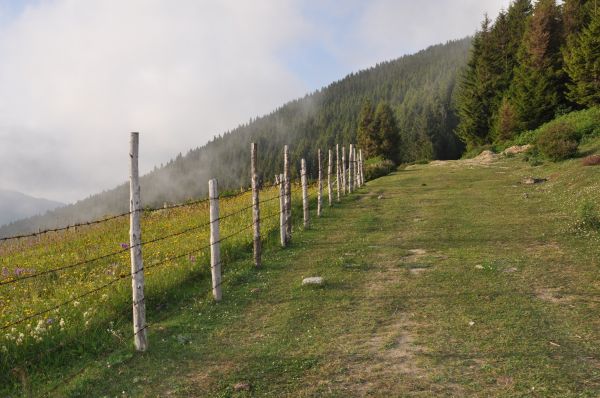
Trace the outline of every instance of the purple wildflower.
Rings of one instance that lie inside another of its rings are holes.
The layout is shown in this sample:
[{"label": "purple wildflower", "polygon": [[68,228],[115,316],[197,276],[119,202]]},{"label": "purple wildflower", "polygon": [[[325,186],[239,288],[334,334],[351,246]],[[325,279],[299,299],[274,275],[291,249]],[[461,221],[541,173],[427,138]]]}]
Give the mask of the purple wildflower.
[{"label": "purple wildflower", "polygon": [[129,244],[127,243],[120,243],[121,248],[123,249],[127,249],[129,248]]},{"label": "purple wildflower", "polygon": [[189,259],[191,262],[195,262],[196,261],[196,257],[192,255],[191,256],[190,254]]},{"label": "purple wildflower", "polygon": [[46,321],[47,324],[52,324],[54,321],[54,319],[52,318],[48,318]]}]

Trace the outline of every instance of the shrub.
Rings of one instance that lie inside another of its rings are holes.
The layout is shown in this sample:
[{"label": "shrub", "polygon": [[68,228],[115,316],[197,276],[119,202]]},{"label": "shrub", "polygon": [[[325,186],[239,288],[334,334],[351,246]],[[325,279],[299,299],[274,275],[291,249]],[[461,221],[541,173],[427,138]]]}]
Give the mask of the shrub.
[{"label": "shrub", "polygon": [[537,146],[542,154],[551,160],[556,161],[562,160],[573,157],[577,154],[577,150],[580,138],[581,137],[572,125],[565,122],[550,125],[537,136]]},{"label": "shrub", "polygon": [[390,160],[384,159],[381,157],[375,157],[365,161],[364,169],[365,179],[367,181],[387,175],[394,171],[395,167],[394,163]]}]

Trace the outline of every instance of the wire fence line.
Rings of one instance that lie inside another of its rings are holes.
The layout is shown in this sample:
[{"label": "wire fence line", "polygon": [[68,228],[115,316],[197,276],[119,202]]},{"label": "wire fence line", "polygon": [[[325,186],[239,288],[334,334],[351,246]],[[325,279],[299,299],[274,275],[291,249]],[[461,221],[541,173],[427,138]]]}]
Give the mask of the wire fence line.
[{"label": "wire fence line", "polygon": [[[254,189],[250,188],[234,194],[222,195],[211,195],[207,198],[153,209],[139,209],[134,208],[129,212],[89,222],[70,225],[65,227],[45,230],[32,234],[0,238],[0,242],[35,236],[51,232],[58,232],[77,227],[104,223],[132,214],[131,224],[136,213],[151,212],[194,206],[206,203],[211,211],[209,221],[200,223],[181,230],[136,243],[131,243],[120,250],[107,253],[91,258],[30,274],[20,275],[14,279],[0,281],[0,288],[47,275],[78,268],[128,252],[132,253],[132,267],[130,272],[123,272],[111,279],[99,285],[72,296],[58,303],[25,315],[17,319],[7,322],[0,326],[0,331],[6,331],[33,319],[44,317],[49,313],[111,288],[121,281],[129,279],[135,281],[137,276],[143,276],[144,272],[201,252],[206,254],[207,249],[211,250],[211,272],[218,268],[219,275],[226,264],[219,256],[217,261],[213,261],[213,250],[220,251],[219,245],[252,228],[254,229],[254,239],[256,239],[257,227],[260,223],[278,217],[287,224],[293,222],[291,215],[291,209],[282,206],[290,206],[293,195],[298,201],[299,191],[296,187],[309,191],[309,195],[300,195],[302,201],[311,200],[317,195],[322,198],[326,196],[321,192],[312,192],[319,186],[323,186],[322,182],[316,182],[308,186],[305,180],[287,178],[274,184],[263,186],[259,190],[253,182]],[[133,264],[133,252],[145,246],[205,229],[210,229],[211,236],[210,243],[204,244],[184,252],[165,257],[156,262],[144,264],[137,268]],[[252,209],[253,221],[223,236],[214,235],[214,229],[218,231],[220,222],[239,216]],[[253,191],[252,199],[253,203],[231,211],[213,218],[212,207],[218,207],[224,203],[218,201],[238,198]],[[136,307],[145,307],[146,298],[142,295],[138,300],[134,296],[132,303],[134,310],[134,333],[129,337],[134,338],[145,335],[151,324],[144,322],[137,329],[135,321],[135,313]],[[30,357],[23,366],[29,366],[33,367],[48,354],[64,348],[64,344],[58,344],[48,350],[39,352],[38,362]],[[261,206],[279,199],[279,211],[271,212],[258,216],[258,210]],[[213,283],[205,294],[220,289],[224,282],[220,275],[216,282],[213,273]],[[258,196],[258,192],[267,191],[271,188],[275,188],[277,193],[260,200],[255,200]],[[127,343],[128,339],[122,338],[121,343]],[[277,227],[272,225],[270,231],[273,232]],[[282,189],[287,183],[289,190]],[[337,177],[333,181],[334,185],[338,181]],[[328,194],[333,195],[331,189]]]}]

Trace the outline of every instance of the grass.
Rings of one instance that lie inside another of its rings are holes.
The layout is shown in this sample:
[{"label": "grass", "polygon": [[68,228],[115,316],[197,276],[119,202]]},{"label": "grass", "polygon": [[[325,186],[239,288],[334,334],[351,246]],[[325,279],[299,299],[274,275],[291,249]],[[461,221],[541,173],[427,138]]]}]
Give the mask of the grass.
[{"label": "grass", "polygon": [[[583,167],[579,159],[533,167],[519,155],[483,165],[455,162],[433,165],[415,165],[371,182],[359,192],[330,209],[307,230],[295,229],[292,245],[283,250],[277,247],[275,229],[268,238],[263,269],[253,270],[247,248],[240,248],[225,268],[224,300],[216,305],[206,293],[207,269],[182,279],[172,290],[165,287],[165,301],[155,300],[150,307],[150,350],[141,354],[132,352],[130,340],[105,357],[87,349],[51,366],[31,369],[27,376],[34,393],[58,384],[51,395],[76,397],[99,396],[204,396],[227,397],[262,396],[400,396],[597,397],[600,393],[600,289],[598,263],[599,231],[579,229],[578,214],[581,205],[595,199],[600,188],[594,167]],[[324,286],[301,287],[302,277],[324,276]],[[520,184],[528,176],[549,178],[547,183],[531,186]],[[583,151],[596,152],[600,142],[591,140],[584,145]],[[63,376],[85,365],[85,370],[70,380]],[[20,387],[14,383],[6,395],[16,395]],[[233,388],[241,382],[249,384],[249,391]],[[174,216],[171,222],[187,218]]]}]

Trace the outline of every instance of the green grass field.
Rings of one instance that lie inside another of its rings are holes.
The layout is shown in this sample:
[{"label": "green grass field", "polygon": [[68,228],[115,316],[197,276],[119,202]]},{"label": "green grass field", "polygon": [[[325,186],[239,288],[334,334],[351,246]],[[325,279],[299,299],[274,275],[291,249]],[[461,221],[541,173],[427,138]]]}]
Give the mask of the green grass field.
[{"label": "green grass field", "polygon": [[[597,203],[600,168],[582,166],[580,159],[532,167],[519,156],[488,162],[446,162],[412,166],[371,182],[317,219],[313,201],[311,229],[302,230],[297,218],[291,247],[279,249],[275,221],[266,240],[263,269],[252,269],[249,232],[233,246],[224,271],[223,302],[214,304],[209,295],[209,272],[205,258],[192,265],[183,261],[172,265],[172,273],[156,274],[148,305],[150,349],[142,354],[133,352],[128,315],[119,316],[119,324],[101,328],[119,311],[129,311],[126,281],[121,291],[110,292],[123,299],[106,299],[111,311],[98,310],[102,319],[86,328],[84,315],[74,314],[78,322],[54,361],[49,353],[40,363],[22,369],[5,360],[1,396],[37,395],[51,388],[50,396],[89,397],[94,396],[177,396],[181,397],[310,396],[402,396],[595,397],[600,395],[600,274],[598,262],[600,235],[579,213],[584,203]],[[63,253],[94,242],[110,231],[80,231],[78,241],[62,236],[57,242]],[[192,217],[184,210],[174,210],[153,230],[157,234],[184,228]],[[41,256],[46,244],[10,250],[2,257],[29,259],[30,254]],[[13,292],[0,287],[5,309],[25,306],[27,292],[13,300]],[[48,346],[31,340],[28,354],[13,346],[14,358],[22,358]],[[323,276],[326,284],[318,287],[302,287],[301,280],[308,276]],[[598,153],[600,142],[591,140],[581,149],[585,153]],[[183,239],[163,249],[178,253],[187,250]],[[544,184],[521,184],[523,177],[549,178]],[[65,376],[84,369],[71,379]],[[62,338],[57,334],[50,347]],[[99,297],[92,301],[102,308]]]}]

